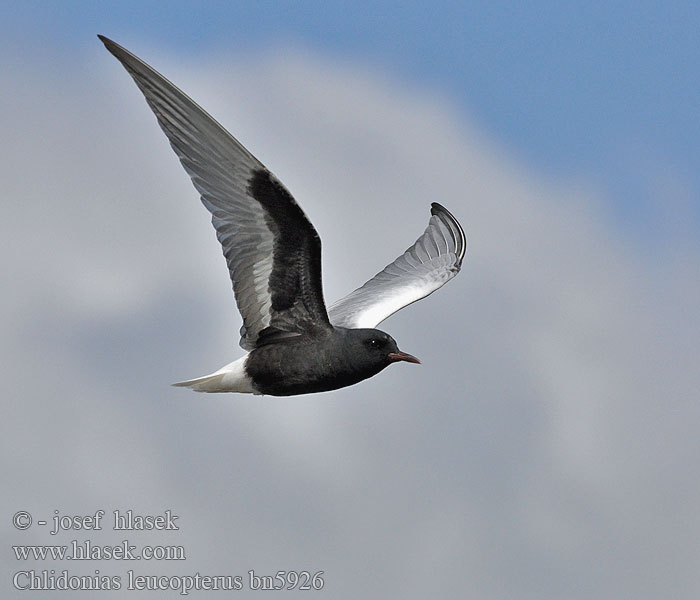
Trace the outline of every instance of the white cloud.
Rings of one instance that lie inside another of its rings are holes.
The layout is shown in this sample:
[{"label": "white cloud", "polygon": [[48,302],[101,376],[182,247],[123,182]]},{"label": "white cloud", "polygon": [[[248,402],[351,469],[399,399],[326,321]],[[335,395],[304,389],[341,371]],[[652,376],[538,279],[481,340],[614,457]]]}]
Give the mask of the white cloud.
[{"label": "white cloud", "polygon": [[[463,273],[443,290],[384,323],[403,348],[423,358],[424,366],[399,365],[358,386],[326,395],[286,399],[194,395],[166,387],[171,380],[202,374],[238,356],[238,326],[225,266],[205,212],[135,86],[112,57],[61,67],[66,77],[51,76],[56,64],[38,62],[22,73],[3,73],[13,92],[1,117],[10,155],[2,166],[6,197],[4,272],[11,283],[3,303],[4,477],[10,484],[2,503],[6,516],[23,507],[51,516],[54,509],[75,513],[118,508],[180,511],[183,531],[167,542],[187,545],[188,565],[158,565],[158,572],[242,573],[254,569],[323,569],[333,597],[648,597],[696,597],[700,583],[695,567],[700,533],[697,423],[698,255],[694,245],[648,262],[605,218],[600,199],[578,184],[543,181],[505,154],[442,97],[411,88],[380,71],[330,62],[297,50],[237,65],[222,57],[205,65],[152,60],[155,65],[208,109],[289,186],[316,226],[324,242],[325,289],[332,301],[383,267],[423,231],[431,200],[443,203],[462,219],[471,242]],[[5,533],[11,543],[53,543],[36,530]],[[124,573],[120,565],[97,564],[105,573]],[[119,542],[104,531],[101,543]]]}]

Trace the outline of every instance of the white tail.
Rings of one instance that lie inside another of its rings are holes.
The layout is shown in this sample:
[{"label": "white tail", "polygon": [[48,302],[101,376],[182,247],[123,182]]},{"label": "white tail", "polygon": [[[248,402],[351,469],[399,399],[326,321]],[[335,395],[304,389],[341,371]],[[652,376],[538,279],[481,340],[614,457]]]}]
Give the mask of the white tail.
[{"label": "white tail", "polygon": [[195,391],[213,393],[225,392],[258,393],[253,387],[251,379],[245,372],[244,368],[247,355],[246,355],[209,375],[185,381],[174,383],[172,385],[178,387],[188,387]]}]

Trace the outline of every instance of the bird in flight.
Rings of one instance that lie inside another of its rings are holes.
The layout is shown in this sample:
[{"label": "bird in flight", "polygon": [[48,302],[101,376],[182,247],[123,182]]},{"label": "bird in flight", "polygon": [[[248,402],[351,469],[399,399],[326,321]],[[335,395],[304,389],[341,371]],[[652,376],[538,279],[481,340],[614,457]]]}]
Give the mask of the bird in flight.
[{"label": "bird in flight", "polygon": [[209,212],[228,266],[236,302],[243,319],[240,344],[249,353],[209,375],[174,384],[201,392],[236,392],[285,396],[327,391],[354,384],[375,375],[394,362],[420,363],[417,358],[400,350],[392,337],[375,327],[393,313],[437,290],[459,272],[467,246],[466,235],[457,220],[440,204],[432,203],[428,228],[409,249],[371,279],[326,310],[322,290],[320,237],[285,186],[224,128],[190,98],[142,60],[101,34],[98,38],[122,64],[139,87]]}]

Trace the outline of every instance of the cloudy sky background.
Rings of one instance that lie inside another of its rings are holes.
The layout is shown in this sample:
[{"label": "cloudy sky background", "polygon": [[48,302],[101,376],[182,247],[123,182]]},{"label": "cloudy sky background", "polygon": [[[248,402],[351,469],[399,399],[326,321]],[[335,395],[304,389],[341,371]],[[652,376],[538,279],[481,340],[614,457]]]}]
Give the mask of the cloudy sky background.
[{"label": "cloudy sky background", "polygon": [[[3,597],[25,597],[7,584],[19,568],[68,570],[75,574],[218,574],[273,573],[279,570],[324,570],[328,598],[697,598],[700,593],[700,481],[699,324],[700,134],[697,116],[699,10],[690,3],[619,3],[616,8],[549,6],[423,9],[366,3],[347,11],[322,3],[198,3],[101,5],[28,3],[0,8],[4,216],[0,222],[5,285],[0,353],[3,385],[2,458]],[[424,365],[397,365],[359,386],[320,395],[284,399],[198,394],[168,387],[169,382],[204,374],[241,355],[236,313],[223,258],[203,207],[132,80],[94,35],[105,33],[146,60],[197,100],[287,184],[322,236],[326,298],[333,302],[383,267],[423,232],[431,200],[443,203],[460,218],[469,236],[470,250],[461,275],[432,297],[401,312],[382,325]],[[126,536],[112,531],[50,535],[40,527],[16,532],[9,520],[21,508],[40,518],[128,509],[147,515],[170,509],[180,516],[180,532],[127,535],[133,544],[178,544],[186,547],[185,563],[19,563],[10,545],[63,543],[75,539],[115,545]]]}]

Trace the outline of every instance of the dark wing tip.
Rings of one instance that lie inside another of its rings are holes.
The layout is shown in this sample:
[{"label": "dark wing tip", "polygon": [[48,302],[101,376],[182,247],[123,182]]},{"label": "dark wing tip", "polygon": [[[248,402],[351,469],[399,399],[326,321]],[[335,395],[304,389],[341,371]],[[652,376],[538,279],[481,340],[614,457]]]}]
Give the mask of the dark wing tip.
[{"label": "dark wing tip", "polygon": [[123,48],[113,41],[105,36],[97,33],[97,36],[100,40],[111,53],[116,54],[120,50],[125,51]]},{"label": "dark wing tip", "polygon": [[137,57],[120,45],[105,36],[98,34],[98,38],[102,41],[107,50],[125,65],[131,61],[138,63],[145,64],[142,60]]},{"label": "dark wing tip", "polygon": [[438,216],[449,229],[453,236],[455,244],[455,253],[458,259],[457,266],[460,266],[467,249],[467,237],[459,221],[443,206],[434,201],[431,205],[431,215]]}]

